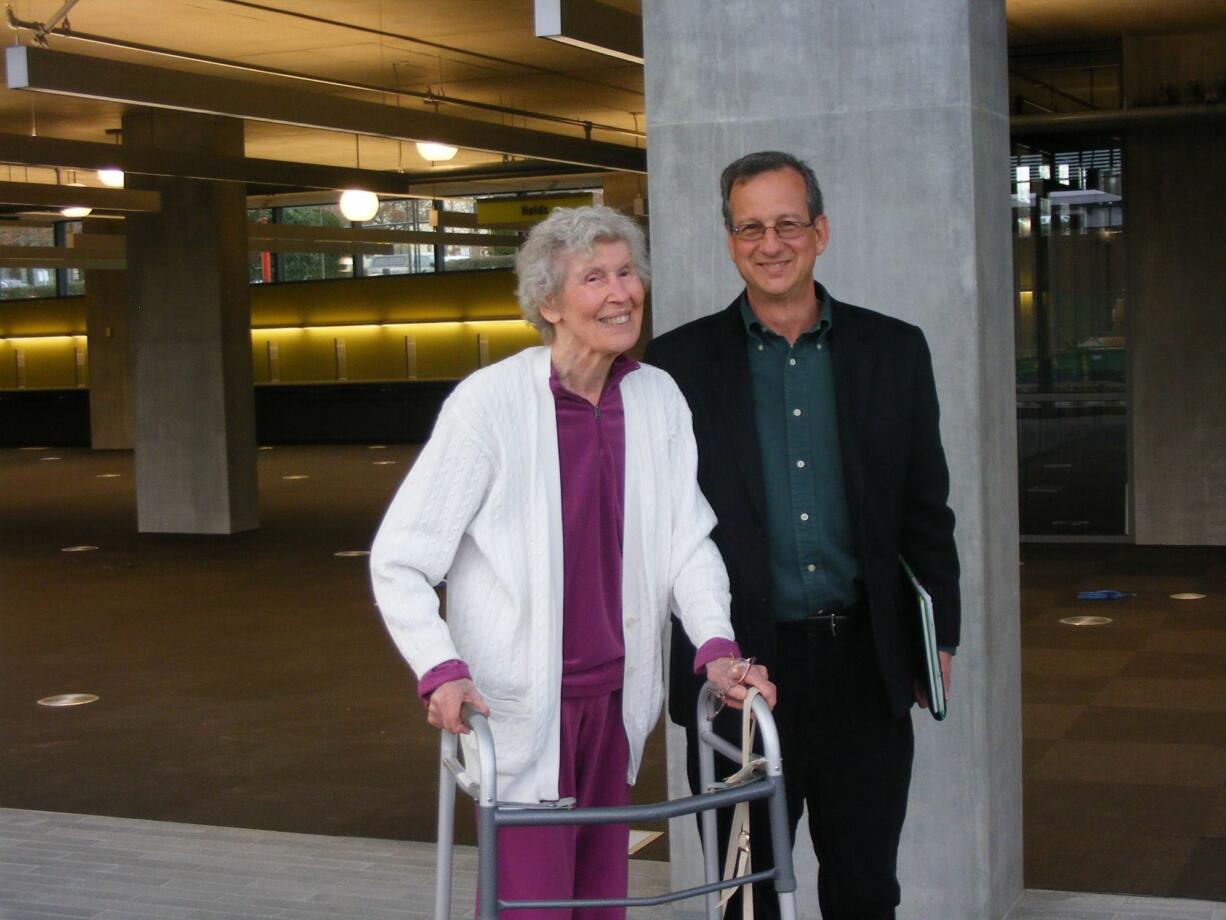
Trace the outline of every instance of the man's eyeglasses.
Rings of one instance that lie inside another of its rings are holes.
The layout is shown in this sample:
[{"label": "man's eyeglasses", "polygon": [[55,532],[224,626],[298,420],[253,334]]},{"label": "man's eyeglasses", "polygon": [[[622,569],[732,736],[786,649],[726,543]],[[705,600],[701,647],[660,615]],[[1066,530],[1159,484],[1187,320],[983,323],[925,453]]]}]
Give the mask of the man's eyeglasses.
[{"label": "man's eyeglasses", "polygon": [[793,239],[801,237],[814,224],[790,219],[783,219],[770,226],[757,222],[750,222],[735,226],[731,230],[732,235],[739,241],[759,241],[765,237],[767,230],[773,229],[777,237],[781,239]]}]

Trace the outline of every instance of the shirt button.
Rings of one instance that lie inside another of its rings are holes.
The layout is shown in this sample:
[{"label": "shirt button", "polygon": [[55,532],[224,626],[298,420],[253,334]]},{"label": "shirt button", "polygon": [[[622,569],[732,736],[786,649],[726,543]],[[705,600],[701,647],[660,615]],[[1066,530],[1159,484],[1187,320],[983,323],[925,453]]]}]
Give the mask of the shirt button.
[{"label": "shirt button", "polygon": [[821,350],[823,349],[823,345],[822,344],[818,344],[817,346],[817,350]]},{"label": "shirt button", "polygon": [[802,414],[802,410],[798,408],[797,408],[793,410],[793,415],[797,417],[801,416]]},{"label": "shirt button", "polygon": [[801,513],[800,516],[800,520],[803,521],[808,521],[809,519],[809,514],[807,513]]},{"label": "shirt button", "polygon": [[790,358],[789,361],[789,365],[794,366],[795,366],[797,362],[795,358]]},{"label": "shirt button", "polygon": [[806,466],[805,461],[801,460],[799,460],[796,465],[797,467],[798,468],[802,469]]},{"label": "shirt button", "polygon": [[815,572],[816,568],[815,564],[809,564],[807,567],[807,571],[811,573]]},{"label": "shirt button", "polygon": [[757,349],[758,351],[762,351],[764,350],[764,346],[762,344],[758,344]]}]

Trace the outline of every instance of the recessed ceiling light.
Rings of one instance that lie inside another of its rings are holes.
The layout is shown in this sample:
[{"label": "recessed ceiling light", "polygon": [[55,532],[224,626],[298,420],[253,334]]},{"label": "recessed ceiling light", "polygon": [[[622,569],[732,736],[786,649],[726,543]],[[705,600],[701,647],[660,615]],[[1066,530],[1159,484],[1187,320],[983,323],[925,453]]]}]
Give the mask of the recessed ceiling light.
[{"label": "recessed ceiling light", "polygon": [[1077,627],[1091,627],[1108,625],[1114,621],[1110,618],[1097,616],[1074,616],[1070,617],[1062,618],[1059,622],[1065,625]]},{"label": "recessed ceiling light", "polygon": [[265,451],[269,451],[274,450],[274,446],[260,446],[257,450]]},{"label": "recessed ceiling light", "polygon": [[372,462],[372,465],[395,465],[397,461],[393,460],[377,460]]},{"label": "recessed ceiling light", "polygon": [[1194,600],[1203,599],[1207,596],[1205,594],[1189,592],[1170,594],[1171,599],[1182,600]]},{"label": "recessed ceiling light", "polygon": [[371,555],[369,550],[345,550],[334,553],[334,556],[343,558],[354,557],[362,557]]},{"label": "recessed ceiling light", "polygon": [[58,456],[48,456],[39,458],[42,461],[58,461],[63,459]]},{"label": "recessed ceiling light", "polygon": [[37,701],[38,705],[50,707],[67,707],[87,704],[99,701],[100,697],[94,694],[86,693],[63,693],[42,698]]},{"label": "recessed ceiling light", "polygon": [[304,474],[292,474],[288,475],[285,475],[281,477],[284,480],[304,480],[309,478],[309,476]]},{"label": "recessed ceiling light", "polygon": [[45,451],[51,448],[44,446],[25,446],[17,449],[23,451]]},{"label": "recessed ceiling light", "polygon": [[71,553],[96,551],[100,547],[93,545],[75,545],[73,546],[63,547],[60,551]]},{"label": "recessed ceiling light", "polygon": [[370,445],[367,449],[374,450],[382,450],[386,449],[386,445]]},{"label": "recessed ceiling light", "polygon": [[122,474],[116,473],[103,473],[97,474],[95,478],[109,479],[110,478],[120,478]]}]

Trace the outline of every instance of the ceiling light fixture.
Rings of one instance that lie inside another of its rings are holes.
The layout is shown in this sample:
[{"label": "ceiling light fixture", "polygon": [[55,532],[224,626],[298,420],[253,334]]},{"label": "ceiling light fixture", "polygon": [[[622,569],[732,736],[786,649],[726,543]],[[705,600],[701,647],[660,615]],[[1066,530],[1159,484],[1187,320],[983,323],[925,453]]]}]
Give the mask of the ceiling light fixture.
[{"label": "ceiling light fixture", "polygon": [[[379,199],[375,193],[360,189],[350,189],[342,192],[339,202],[339,206],[343,216],[351,222],[362,223],[373,219],[379,211]],[[361,170],[360,155],[360,135],[355,133],[355,168]]]},{"label": "ceiling light fixture", "polygon": [[342,193],[339,204],[341,212],[347,220],[360,223],[368,221],[375,217],[379,208],[379,199],[375,193],[358,189],[349,189]]},{"label": "ceiling light fixture", "polygon": [[64,207],[60,212],[62,216],[72,219],[79,219],[89,216],[92,212],[92,208],[81,206]]},{"label": "ceiling light fixture", "polygon": [[97,176],[100,182],[105,186],[112,188],[123,188],[125,179],[123,170],[116,168],[105,168],[97,170]]},{"label": "ceiling light fixture", "polygon": [[419,155],[424,159],[431,162],[444,162],[452,159],[458,154],[458,148],[443,143],[428,141],[418,141],[415,146]]}]

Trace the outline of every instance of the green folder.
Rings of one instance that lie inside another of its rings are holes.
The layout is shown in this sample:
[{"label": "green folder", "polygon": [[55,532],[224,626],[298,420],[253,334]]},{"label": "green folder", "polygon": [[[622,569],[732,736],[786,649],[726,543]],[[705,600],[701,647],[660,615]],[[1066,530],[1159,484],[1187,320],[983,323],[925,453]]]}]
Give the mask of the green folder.
[{"label": "green folder", "polygon": [[918,611],[925,677],[929,707],[934,719],[940,721],[945,719],[947,711],[936,633],[933,604],[931,596],[918,580],[907,562],[900,556],[902,567],[915,593]]}]

